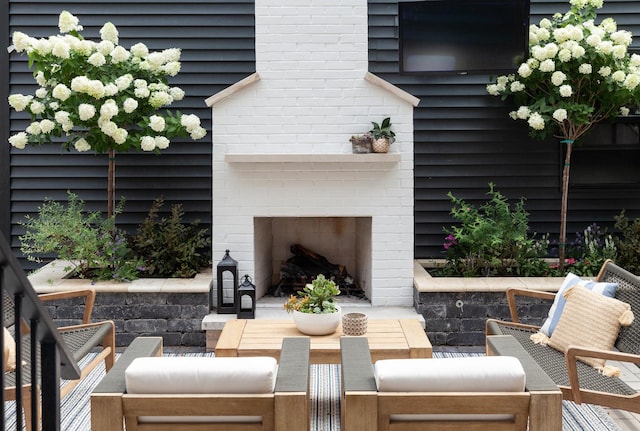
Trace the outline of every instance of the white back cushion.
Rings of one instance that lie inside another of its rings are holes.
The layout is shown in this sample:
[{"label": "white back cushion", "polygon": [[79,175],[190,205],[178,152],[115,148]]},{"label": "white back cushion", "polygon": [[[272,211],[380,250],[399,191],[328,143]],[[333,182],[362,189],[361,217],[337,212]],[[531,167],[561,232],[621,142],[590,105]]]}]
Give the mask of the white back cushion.
[{"label": "white back cushion", "polygon": [[277,360],[270,357],[233,357],[215,358],[193,357],[144,357],[135,359],[125,371],[125,380],[127,393],[134,394],[193,394],[200,393],[217,394],[222,393],[229,394],[270,393],[274,391],[277,374]]},{"label": "white back cushion", "polygon": [[377,387],[379,392],[524,392],[526,378],[524,370],[518,358],[503,356],[485,357],[444,358],[428,359],[396,359],[380,360],[375,363],[374,370]]}]

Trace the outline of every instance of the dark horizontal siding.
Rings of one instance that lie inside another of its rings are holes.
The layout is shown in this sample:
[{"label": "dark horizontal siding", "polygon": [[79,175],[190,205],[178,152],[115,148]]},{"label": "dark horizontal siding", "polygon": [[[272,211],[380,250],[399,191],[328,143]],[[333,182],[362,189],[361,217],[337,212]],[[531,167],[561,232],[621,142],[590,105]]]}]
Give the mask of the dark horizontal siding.
[{"label": "dark horizontal siding", "polygon": [[[186,93],[186,98],[170,108],[199,115],[209,135],[200,141],[176,140],[160,155],[141,153],[117,154],[116,159],[116,196],[126,199],[124,213],[118,216],[118,226],[132,232],[146,215],[154,199],[162,195],[166,200],[165,213],[173,203],[183,203],[186,221],[200,219],[204,227],[211,227],[211,111],[204,103],[205,99],[255,71],[254,1],[238,0],[170,1],[166,0],[56,1],[9,0],[9,32],[21,31],[37,38],[58,33],[58,15],[64,9],[79,17],[85,37],[95,40],[99,39],[99,28],[109,20],[119,29],[119,43],[127,48],[138,42],[144,42],[152,51],[175,47],[181,49],[182,68],[179,75],[170,79],[170,83],[181,87]],[[10,219],[13,245],[17,250],[22,229],[19,224],[27,214],[34,214],[45,198],[65,201],[67,189],[78,194],[92,211],[106,211],[107,157],[103,155],[62,151],[59,144],[21,150],[12,149],[10,183],[11,196]],[[33,94],[35,87],[31,71],[27,69],[26,57],[13,52],[10,57],[10,93]],[[24,129],[29,122],[26,116],[12,112],[10,126],[12,134]]]},{"label": "dark horizontal siding", "polygon": [[[398,65],[397,0],[369,0],[369,70],[419,98],[421,102],[414,112],[415,174],[415,258],[442,257],[443,227],[451,225],[449,191],[475,205],[485,202],[489,182],[495,183],[497,189],[514,202],[525,196],[532,231],[558,236],[560,215],[560,182],[561,162],[560,145],[553,139],[543,142],[529,138],[526,123],[512,121],[507,114],[512,108],[496,97],[488,96],[485,88],[491,78],[487,75],[448,76],[399,74]],[[613,216],[625,208],[635,215],[640,213],[640,190],[602,188],[570,190],[568,232],[575,232],[594,222],[613,228]],[[600,17],[613,16],[621,27],[636,35],[632,49],[640,49],[640,2],[608,0],[599,13]],[[568,2],[531,0],[531,23],[537,24],[540,19],[568,9]]]}]

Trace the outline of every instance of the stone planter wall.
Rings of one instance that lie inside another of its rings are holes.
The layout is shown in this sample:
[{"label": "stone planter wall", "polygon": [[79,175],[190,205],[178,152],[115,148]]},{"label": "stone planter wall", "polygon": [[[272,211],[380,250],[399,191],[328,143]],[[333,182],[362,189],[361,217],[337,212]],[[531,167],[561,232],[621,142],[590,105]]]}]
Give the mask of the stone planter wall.
[{"label": "stone planter wall", "polygon": [[[511,320],[505,291],[510,287],[551,291],[558,291],[564,277],[488,277],[480,278],[432,277],[418,261],[414,267],[414,309],[425,318],[427,335],[434,346],[483,346],[485,342],[485,323],[488,318]],[[546,317],[550,303],[535,299],[525,299],[518,302],[519,314],[522,323],[540,325]]]},{"label": "stone planter wall", "polygon": [[[191,279],[140,279],[130,283],[103,282],[93,283],[88,280],[69,279],[65,277],[67,273],[64,269],[67,265],[63,262],[58,261],[50,263],[28,277],[38,293],[47,293],[59,291],[74,290],[90,287],[96,290],[96,300],[93,310],[92,321],[113,320],[116,326],[116,346],[128,346],[136,336],[163,336],[165,346],[205,346],[205,333],[202,327],[202,320],[209,312],[209,292],[212,281],[212,272],[211,268]],[[74,299],[61,301],[49,301],[45,303],[56,325],[63,326],[81,323],[83,308],[83,299]]]}]

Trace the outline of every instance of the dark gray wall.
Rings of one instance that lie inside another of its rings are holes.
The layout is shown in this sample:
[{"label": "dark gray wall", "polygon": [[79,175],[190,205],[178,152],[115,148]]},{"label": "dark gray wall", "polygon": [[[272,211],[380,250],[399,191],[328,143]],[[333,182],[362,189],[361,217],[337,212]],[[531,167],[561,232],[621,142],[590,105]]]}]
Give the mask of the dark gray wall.
[{"label": "dark gray wall", "polygon": [[[450,225],[448,190],[474,204],[484,199],[488,182],[494,182],[498,190],[511,199],[526,198],[533,232],[557,234],[559,227],[561,153],[559,144],[553,140],[542,142],[530,139],[524,122],[515,122],[506,115],[512,108],[486,92],[489,75],[447,76],[401,75],[398,69],[397,0],[369,0],[369,49],[370,71],[419,97],[421,102],[415,113],[415,254],[417,258],[442,257],[443,226]],[[79,17],[89,36],[94,37],[102,24],[109,19],[119,28],[124,46],[142,40],[153,49],[182,47],[183,70],[173,83],[183,87],[189,96],[177,109],[199,114],[210,132],[210,110],[205,107],[203,99],[253,72],[255,68],[253,2],[248,0],[200,1],[136,0],[88,1],[9,0],[0,4],[1,20],[9,19],[8,34],[19,30],[35,36],[45,36],[57,32],[57,15],[65,8]],[[81,196],[92,210],[104,210],[106,206],[106,156],[62,152],[58,144],[10,152],[6,143],[0,146],[0,229],[7,233],[10,225],[13,247],[18,247],[19,223],[27,213],[34,213],[45,196],[64,200],[67,188]],[[117,195],[127,197],[127,204],[118,224],[132,229],[141,221],[154,198],[162,193],[170,203],[183,202],[189,219],[199,218],[208,225],[211,221],[211,142],[207,139],[176,144],[161,155],[135,154],[117,156]],[[569,205],[569,232],[575,232],[594,222],[613,228],[613,215],[626,208],[631,216],[640,216],[640,186],[595,185],[571,189]],[[636,36],[633,47],[640,50],[640,2],[631,0],[608,0],[600,16],[613,16],[622,28],[632,31]],[[13,53],[8,61],[4,50],[0,48],[0,66],[3,73],[10,69],[10,92],[33,92],[33,80],[23,57]],[[532,0],[532,22],[568,8],[568,2]],[[4,143],[8,137],[7,106],[3,101],[0,110],[0,137]],[[24,128],[25,118],[11,111],[11,133]],[[10,94],[5,85],[0,85],[0,101]]]},{"label": "dark gray wall", "polygon": [[[489,182],[495,183],[498,190],[511,199],[526,197],[533,232],[559,234],[560,198],[561,163],[560,144],[554,140],[543,142],[530,139],[525,121],[512,121],[507,115],[512,107],[487,94],[485,88],[489,81],[489,75],[445,76],[407,75],[398,73],[397,0],[369,0],[369,70],[420,98],[421,102],[415,112],[415,258],[442,257],[443,227],[453,224],[448,213],[451,207],[447,192],[451,191],[457,196],[477,205],[485,198]],[[640,208],[640,183],[631,187],[595,186],[570,191],[568,233],[577,232],[593,222],[613,228],[613,217],[625,207],[638,217]],[[614,16],[620,27],[632,31],[635,36],[633,48],[640,49],[640,2],[627,0],[608,0],[598,17]],[[531,0],[531,23],[539,24],[540,18],[568,10],[569,2]]]}]

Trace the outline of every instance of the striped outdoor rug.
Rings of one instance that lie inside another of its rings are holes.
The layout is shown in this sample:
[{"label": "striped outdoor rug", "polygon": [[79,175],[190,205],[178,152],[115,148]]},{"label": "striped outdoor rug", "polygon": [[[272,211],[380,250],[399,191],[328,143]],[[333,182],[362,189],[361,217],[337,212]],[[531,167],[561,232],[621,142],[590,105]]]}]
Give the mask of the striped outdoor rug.
[{"label": "striped outdoor rug", "polygon": [[[340,365],[311,365],[311,431],[340,431]],[[104,374],[104,367],[100,366],[88,376],[69,394],[64,398],[61,407],[61,429],[65,431],[90,431],[90,411],[89,396],[93,388],[97,384]],[[612,420],[603,409],[597,406],[583,404],[579,406],[565,401],[563,405],[563,431],[621,431],[617,424]],[[15,413],[14,402],[5,402],[5,414],[7,429],[15,429]],[[464,353],[434,352],[434,357],[458,357],[468,355]],[[213,356],[213,353],[185,353],[183,354],[167,354],[167,356]]]}]

